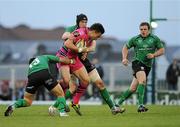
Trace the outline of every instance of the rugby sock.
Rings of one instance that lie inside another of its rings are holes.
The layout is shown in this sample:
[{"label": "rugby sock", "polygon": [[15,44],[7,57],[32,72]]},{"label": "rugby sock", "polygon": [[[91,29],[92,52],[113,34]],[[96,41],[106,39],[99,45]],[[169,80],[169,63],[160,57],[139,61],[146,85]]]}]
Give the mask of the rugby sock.
[{"label": "rugby sock", "polygon": [[65,111],[66,101],[64,97],[58,97],[56,100],[55,104],[53,106],[57,108],[58,108],[59,112],[64,112]]},{"label": "rugby sock", "polygon": [[118,103],[120,105],[128,98],[134,93],[130,91],[132,90],[129,89],[127,90],[121,95],[119,100]]},{"label": "rugby sock", "polygon": [[14,108],[27,107],[28,106],[27,101],[23,99],[21,99],[17,100],[13,105],[13,109]]},{"label": "rugby sock", "polygon": [[145,86],[144,84],[139,84],[137,89],[138,95],[138,101],[139,105],[143,105],[144,101],[144,98]]},{"label": "rugby sock", "polygon": [[114,107],[114,104],[111,98],[110,97],[110,96],[107,90],[106,89],[105,87],[103,90],[100,90],[100,93],[103,99],[108,105],[110,108]]},{"label": "rugby sock", "polygon": [[80,84],[78,87],[76,92],[74,96],[73,97],[73,102],[74,104],[78,104],[81,96],[84,94],[88,85],[86,85]]},{"label": "rugby sock", "polygon": [[67,99],[73,96],[72,95],[72,94],[68,88],[65,93],[65,98]]}]

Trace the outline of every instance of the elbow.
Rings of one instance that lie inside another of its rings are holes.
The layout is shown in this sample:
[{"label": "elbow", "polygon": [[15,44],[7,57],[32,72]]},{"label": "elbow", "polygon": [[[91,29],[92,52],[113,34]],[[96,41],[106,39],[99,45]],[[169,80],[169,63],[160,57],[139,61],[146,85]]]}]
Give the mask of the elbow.
[{"label": "elbow", "polygon": [[164,53],[165,55],[165,49],[163,47],[161,51],[163,56]]}]

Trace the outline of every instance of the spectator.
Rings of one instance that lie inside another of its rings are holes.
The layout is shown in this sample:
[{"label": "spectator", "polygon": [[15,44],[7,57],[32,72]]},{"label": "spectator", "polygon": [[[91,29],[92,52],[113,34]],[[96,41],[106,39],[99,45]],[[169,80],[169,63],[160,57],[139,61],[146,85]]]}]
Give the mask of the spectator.
[{"label": "spectator", "polygon": [[9,82],[7,81],[2,81],[0,84],[1,93],[0,94],[0,100],[6,100],[4,101],[8,100],[12,100],[12,90],[13,89],[9,88]]},{"label": "spectator", "polygon": [[168,89],[171,90],[177,90],[178,77],[180,70],[177,63],[177,59],[174,59],[172,64],[170,64],[167,70],[166,74],[166,78],[168,85]]}]

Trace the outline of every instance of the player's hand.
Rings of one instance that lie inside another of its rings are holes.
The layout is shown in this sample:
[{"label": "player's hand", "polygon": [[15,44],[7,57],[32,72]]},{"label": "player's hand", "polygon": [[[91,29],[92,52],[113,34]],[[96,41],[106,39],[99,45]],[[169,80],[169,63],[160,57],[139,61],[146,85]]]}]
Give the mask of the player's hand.
[{"label": "player's hand", "polygon": [[75,60],[74,59],[70,59],[67,57],[63,58],[61,58],[61,62],[65,64],[74,64],[75,62]]},{"label": "player's hand", "polygon": [[128,59],[123,59],[122,62],[123,65],[127,66],[129,62]]},{"label": "player's hand", "polygon": [[148,55],[147,53],[147,58],[150,59],[151,59],[155,58],[154,54],[149,53]]},{"label": "player's hand", "polygon": [[81,59],[84,61],[87,57],[87,54],[89,53],[82,53]]},{"label": "player's hand", "polygon": [[78,53],[84,53],[88,52],[88,48],[87,47],[83,47],[78,49]]}]

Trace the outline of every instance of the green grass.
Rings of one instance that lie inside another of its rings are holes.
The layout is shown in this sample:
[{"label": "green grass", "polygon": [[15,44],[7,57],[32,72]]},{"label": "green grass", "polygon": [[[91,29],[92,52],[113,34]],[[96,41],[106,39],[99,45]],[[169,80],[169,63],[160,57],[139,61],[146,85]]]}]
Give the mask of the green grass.
[{"label": "green grass", "polygon": [[5,106],[0,106],[0,127],[180,127],[180,106],[148,106],[149,110],[147,113],[137,113],[136,108],[136,106],[125,106],[126,110],[125,114],[112,115],[108,107],[106,106],[81,106],[81,110],[83,114],[83,116],[78,116],[71,108],[71,112],[69,113],[70,117],[59,117],[58,115],[53,117],[49,116],[47,111],[48,107],[49,106],[33,106],[26,108],[22,108],[18,109],[13,112],[12,116],[8,117],[4,117],[4,112],[6,108]]}]

